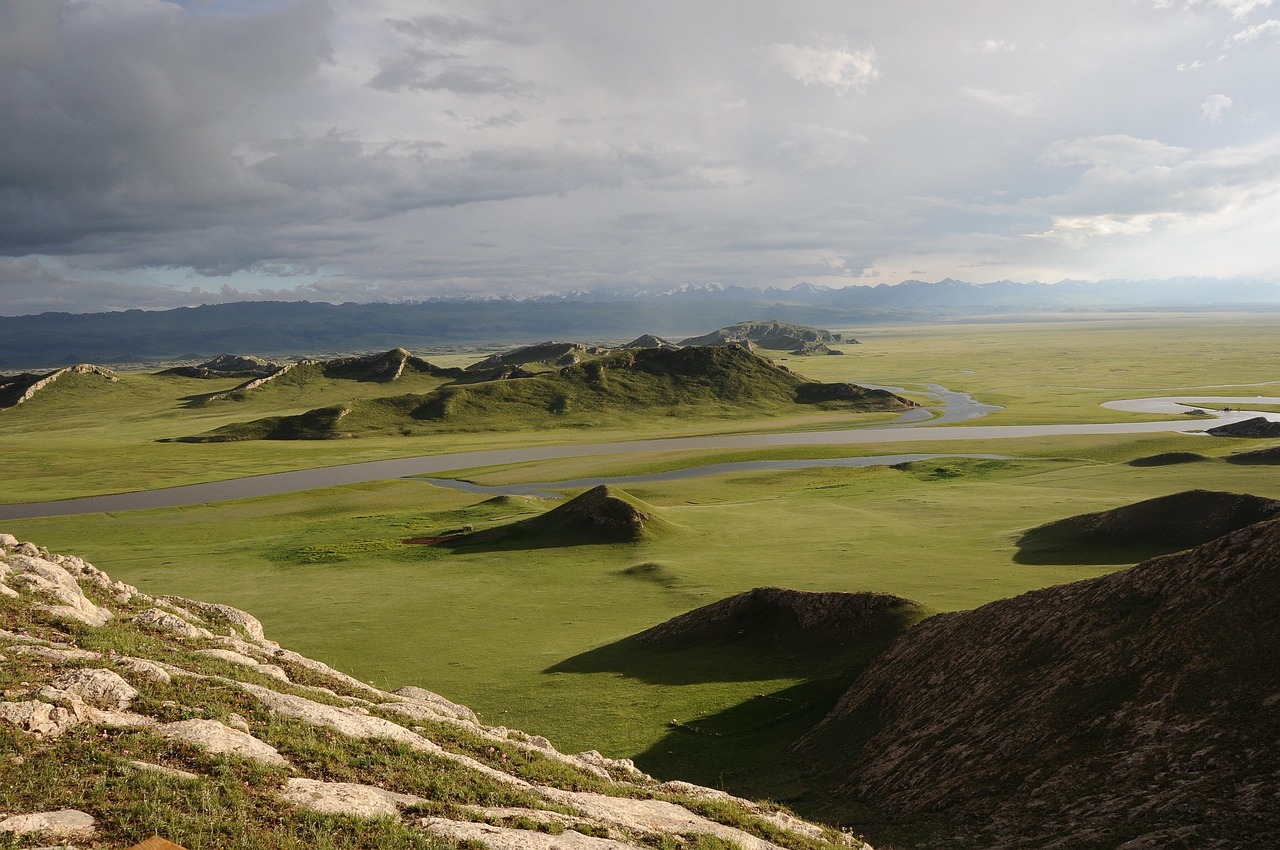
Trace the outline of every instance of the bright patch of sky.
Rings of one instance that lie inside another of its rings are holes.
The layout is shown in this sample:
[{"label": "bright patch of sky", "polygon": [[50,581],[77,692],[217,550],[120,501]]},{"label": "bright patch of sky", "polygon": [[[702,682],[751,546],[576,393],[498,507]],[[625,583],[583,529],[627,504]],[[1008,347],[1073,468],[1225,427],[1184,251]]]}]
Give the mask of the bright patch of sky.
[{"label": "bright patch of sky", "polygon": [[666,289],[686,282],[788,287],[803,281],[831,286],[952,277],[969,281],[1280,276],[1280,120],[1273,77],[1280,51],[1280,5],[1267,0],[1068,0],[1053,4],[995,2],[858,4],[829,0],[780,4],[761,0],[625,3],[608,0],[185,0],[0,0],[0,314],[156,307],[269,296],[337,301],[588,290]]}]

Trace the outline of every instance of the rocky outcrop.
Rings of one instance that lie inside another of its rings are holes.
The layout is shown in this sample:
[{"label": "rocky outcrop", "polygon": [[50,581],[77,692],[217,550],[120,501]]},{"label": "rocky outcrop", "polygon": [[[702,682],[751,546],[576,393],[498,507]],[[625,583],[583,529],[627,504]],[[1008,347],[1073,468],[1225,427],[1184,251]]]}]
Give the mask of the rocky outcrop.
[{"label": "rocky outcrop", "polygon": [[[683,846],[691,835],[714,836],[743,848],[860,846],[833,832],[719,792],[676,783],[660,784],[624,760],[560,753],[546,738],[482,724],[473,711],[412,685],[389,693],[279,646],[265,636],[260,621],[237,609],[173,597],[155,598],[115,581],[89,563],[0,536],[0,663],[5,686],[0,704],[0,731],[11,741],[34,743],[5,764],[6,781],[60,746],[109,772],[113,806],[76,815],[32,811],[6,812],[0,832],[98,841],[103,846],[128,846],[144,839],[148,807],[220,804],[228,774],[246,761],[263,787],[246,790],[246,800],[268,795],[271,824],[329,815],[379,819],[379,829],[425,831],[445,841],[484,840],[492,847],[608,847]],[[154,796],[154,784],[169,782],[200,785],[200,793]],[[167,825],[200,824],[204,809],[163,815]],[[708,799],[733,816],[726,824],[702,811]],[[332,758],[341,751],[361,754],[348,766]],[[367,782],[341,781],[334,773],[362,777],[372,764]],[[141,645],[155,650],[150,658],[133,655]],[[519,774],[523,765],[532,767],[538,782]],[[73,610],[74,629],[62,630]]]},{"label": "rocky outcrop", "polygon": [[15,407],[29,400],[42,390],[67,375],[94,375],[102,378],[110,383],[117,383],[119,379],[113,370],[90,364],[78,364],[40,375],[26,373],[11,377],[0,376],[0,409]]},{"label": "rocky outcrop", "polygon": [[90,814],[74,809],[14,815],[7,817],[0,817],[0,834],[5,834],[69,840],[81,840],[90,839],[94,836],[96,821]]}]

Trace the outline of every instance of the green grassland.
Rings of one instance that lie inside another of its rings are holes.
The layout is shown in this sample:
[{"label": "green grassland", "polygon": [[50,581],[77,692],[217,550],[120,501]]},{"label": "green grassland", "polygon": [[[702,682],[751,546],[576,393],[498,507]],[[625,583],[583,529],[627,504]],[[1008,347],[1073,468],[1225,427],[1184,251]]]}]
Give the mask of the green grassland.
[{"label": "green grassland", "polygon": [[[757,586],[896,593],[939,611],[969,608],[1028,590],[1109,572],[1115,565],[1018,564],[1016,540],[1024,530],[1053,520],[1195,487],[1280,498],[1280,483],[1267,467],[1226,463],[1222,458],[1269,442],[1173,435],[1081,436],[946,444],[941,451],[1005,453],[1009,460],[938,459],[899,468],[835,469],[736,474],[626,487],[661,518],[664,533],[630,543],[468,549],[406,545],[406,538],[497,526],[536,516],[556,503],[529,499],[491,500],[409,479],[177,509],[8,522],[5,530],[58,551],[78,554],[144,590],[232,604],[260,616],[274,640],[383,686],[421,685],[473,706],[487,721],[545,734],[564,749],[640,757],[644,769],[776,797],[798,793],[778,748],[840,690],[842,673],[831,668],[782,671],[765,659],[718,648],[659,658],[617,645],[625,637],[690,609]],[[129,375],[105,388],[85,384],[0,414],[0,447],[8,466],[0,501],[17,502],[437,451],[848,423],[848,412],[733,420],[682,417],[514,432],[460,432],[319,442],[154,443],[258,416],[285,415],[354,398],[350,381],[292,398],[285,393],[189,409],[181,399],[213,389],[208,381]],[[876,328],[843,357],[791,357],[785,363],[815,381],[862,381],[915,388],[935,382],[1006,407],[983,424],[1135,420],[1140,417],[1097,408],[1101,400],[1149,395],[1269,394],[1280,377],[1265,357],[1274,328],[1265,321],[1174,318],[1163,320]],[[839,448],[806,447],[745,452],[679,452],[559,460],[458,473],[481,483],[556,481],[591,475],[627,475],[733,460],[832,456]],[[1129,466],[1133,459],[1174,451],[1198,452],[1208,459],[1181,465]],[[567,661],[612,646],[609,664],[578,672]],[[864,663],[905,621],[880,633],[850,665]],[[925,444],[882,444],[863,454],[929,451]]]}]

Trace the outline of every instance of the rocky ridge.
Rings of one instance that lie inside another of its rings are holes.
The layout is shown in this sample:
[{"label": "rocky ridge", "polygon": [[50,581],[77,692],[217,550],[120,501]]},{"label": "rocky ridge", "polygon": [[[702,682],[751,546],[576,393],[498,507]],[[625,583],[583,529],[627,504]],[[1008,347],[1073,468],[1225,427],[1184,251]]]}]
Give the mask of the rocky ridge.
[{"label": "rocky ridge", "polygon": [[15,407],[29,400],[42,390],[67,375],[96,375],[111,383],[117,383],[119,379],[113,370],[91,364],[77,364],[40,375],[25,373],[14,376],[0,376],[0,409]]},{"label": "rocky ridge", "polygon": [[[546,738],[482,724],[468,708],[414,686],[386,692],[269,641],[255,617],[228,606],[143,594],[75,556],[59,555],[0,533],[0,742],[8,777],[32,770],[29,783],[0,783],[0,835],[14,834],[24,847],[51,838],[83,847],[119,848],[148,837],[155,822],[181,825],[215,817],[204,811],[161,817],[160,811],[192,797],[176,792],[194,782],[210,800],[230,783],[239,790],[233,820],[252,824],[257,811],[285,832],[302,829],[291,817],[332,830],[339,847],[418,847],[413,835],[434,836],[440,846],[611,849],[701,845],[755,850],[866,847],[857,839],[715,790],[650,778],[625,761],[594,753],[560,754]],[[369,845],[361,835],[378,831],[395,839]],[[198,835],[169,834],[170,839],[200,847]],[[414,777],[427,769],[442,777],[426,783]],[[52,772],[58,781],[30,797]],[[105,784],[112,789],[108,798],[93,797]],[[400,772],[387,769],[388,759],[404,767]]]}]

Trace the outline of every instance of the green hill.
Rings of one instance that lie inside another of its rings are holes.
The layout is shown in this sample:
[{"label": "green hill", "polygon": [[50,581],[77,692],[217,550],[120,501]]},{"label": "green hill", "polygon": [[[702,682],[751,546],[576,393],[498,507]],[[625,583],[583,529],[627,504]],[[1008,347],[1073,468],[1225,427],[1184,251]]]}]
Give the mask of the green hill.
[{"label": "green hill", "polygon": [[815,384],[770,361],[735,347],[691,347],[676,350],[642,349],[619,352],[599,359],[528,377],[468,384],[456,382],[428,393],[358,400],[313,410],[306,413],[233,424],[187,440],[205,442],[259,439],[319,439],[389,433],[416,434],[450,428],[460,430],[513,430],[552,425],[595,425],[605,422],[632,422],[638,417],[691,416],[729,417],[766,416],[798,411],[803,406],[855,411],[893,411],[913,407],[914,403],[882,390],[869,390],[849,384]]},{"label": "green hill", "polygon": [[777,321],[743,321],[699,337],[686,338],[679,344],[687,346],[709,346],[737,343],[742,344],[746,343],[772,350],[801,352],[812,349],[818,345],[846,343],[856,344],[856,340],[847,340],[840,334],[822,329],[799,324]]},{"label": "green hill", "polygon": [[463,376],[463,370],[439,367],[401,348],[384,352],[322,360],[303,360],[283,365],[271,365],[264,374],[252,378],[228,390],[206,394],[189,399],[193,407],[219,401],[243,402],[264,394],[283,391],[297,394],[339,383],[353,382],[365,384],[413,384],[427,378],[426,386],[438,386],[442,380],[455,380]]},{"label": "green hill", "polygon": [[550,369],[573,365],[588,359],[608,354],[611,349],[570,342],[547,341],[542,343],[526,346],[507,352],[494,354],[465,368],[469,372],[482,372],[513,367],[522,367],[532,365]]}]

